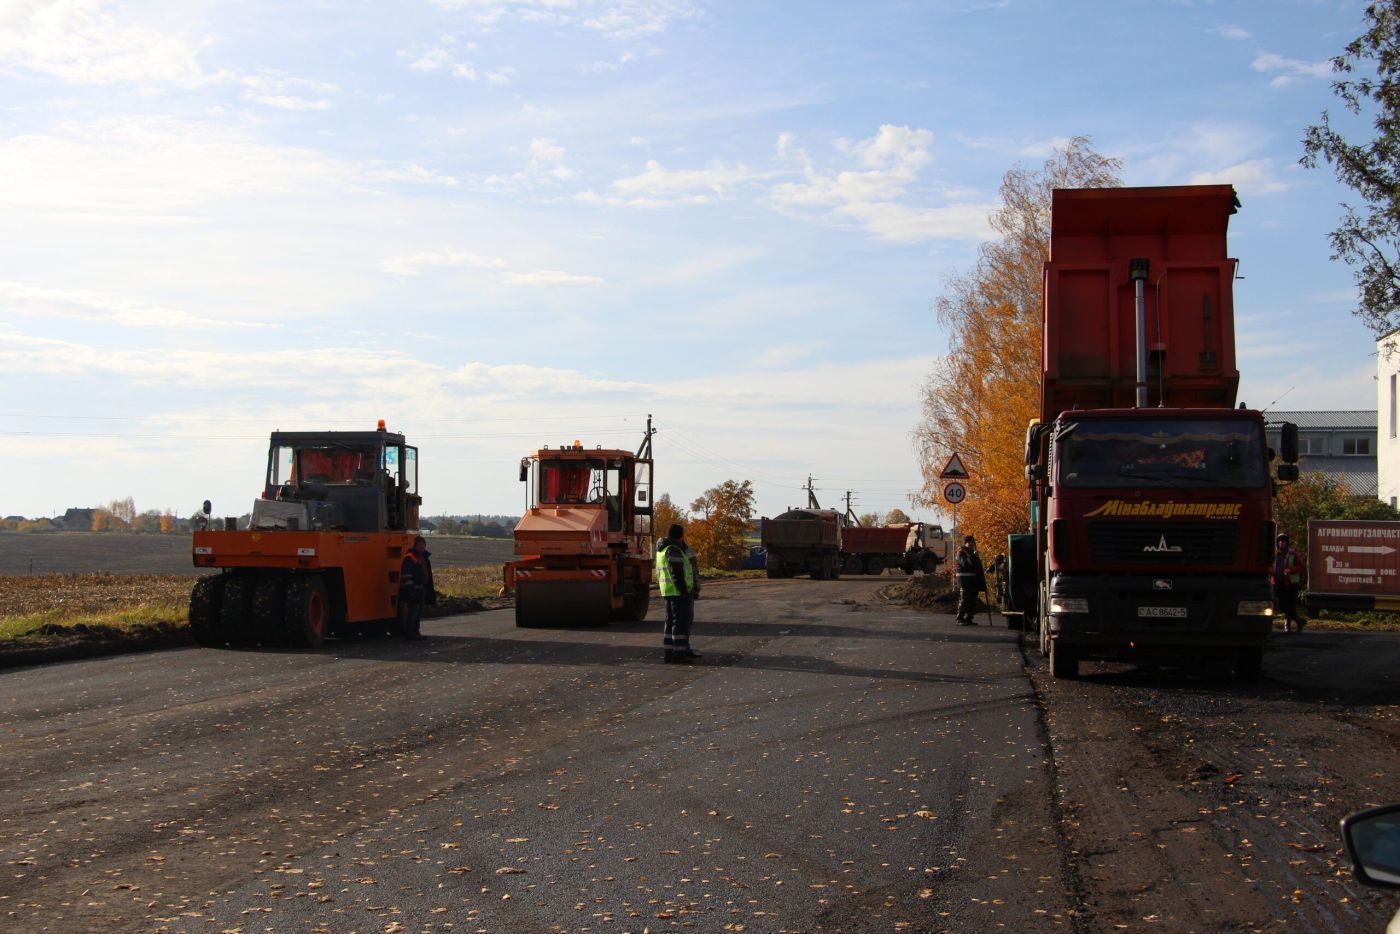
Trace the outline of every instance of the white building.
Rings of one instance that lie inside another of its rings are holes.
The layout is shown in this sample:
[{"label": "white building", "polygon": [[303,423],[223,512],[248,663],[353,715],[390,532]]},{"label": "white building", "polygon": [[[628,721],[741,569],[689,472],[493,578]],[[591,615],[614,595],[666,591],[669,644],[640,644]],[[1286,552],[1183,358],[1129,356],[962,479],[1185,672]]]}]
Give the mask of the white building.
[{"label": "white building", "polygon": [[1400,439],[1397,435],[1397,429],[1400,425],[1400,399],[1397,395],[1400,390],[1400,343],[1396,339],[1400,331],[1392,331],[1377,340],[1378,429],[1377,448],[1378,498],[1394,507],[1400,506]]}]

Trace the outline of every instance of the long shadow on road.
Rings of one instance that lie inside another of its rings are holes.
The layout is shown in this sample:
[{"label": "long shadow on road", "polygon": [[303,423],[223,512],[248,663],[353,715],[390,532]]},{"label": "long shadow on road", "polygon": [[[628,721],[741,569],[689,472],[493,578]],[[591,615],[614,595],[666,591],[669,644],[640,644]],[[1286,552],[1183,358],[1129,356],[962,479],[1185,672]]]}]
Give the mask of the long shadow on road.
[{"label": "long shadow on road", "polygon": [[[706,652],[698,662],[683,666],[662,664],[660,648],[592,641],[573,641],[545,638],[500,638],[435,634],[411,644],[391,639],[366,639],[327,642],[317,654],[345,659],[440,664],[596,666],[653,666],[673,673],[700,674],[715,668],[728,668],[784,671],[868,679],[931,683],[990,684],[1023,677],[1020,668],[993,677],[974,677],[908,669],[852,665],[822,657],[800,655],[729,652]],[[218,649],[253,654],[287,654],[289,650],[277,648]],[[744,624],[721,624],[706,632],[705,636],[722,636],[724,627]],[[964,637],[953,641],[975,641]]]}]

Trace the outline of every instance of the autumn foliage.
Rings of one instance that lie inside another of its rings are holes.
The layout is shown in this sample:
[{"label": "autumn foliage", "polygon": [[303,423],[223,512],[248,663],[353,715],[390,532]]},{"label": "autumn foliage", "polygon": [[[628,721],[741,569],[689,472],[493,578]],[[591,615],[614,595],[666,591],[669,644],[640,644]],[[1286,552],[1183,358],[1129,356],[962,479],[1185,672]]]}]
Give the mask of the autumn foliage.
[{"label": "autumn foliage", "polygon": [[924,481],[918,505],[942,506],[940,470],[955,451],[971,475],[956,516],[962,531],[988,543],[1005,542],[1007,534],[1028,528],[1028,495],[1024,472],[1025,430],[1039,413],[1043,265],[1048,258],[1052,191],[1057,188],[1114,187],[1121,185],[1119,161],[1097,154],[1084,137],[1076,137],[1035,172],[1016,167],[1005,175],[1000,191],[1001,205],[989,220],[998,238],[982,244],[975,267],[969,273],[952,278],[936,303],[938,318],[948,336],[948,352],[924,383],[921,421],[914,432]]},{"label": "autumn foliage", "polygon": [[751,481],[728,481],[710,489],[690,504],[692,517],[686,526],[686,540],[696,554],[700,568],[734,569],[740,566],[747,553],[744,535],[754,516],[754,494]]}]

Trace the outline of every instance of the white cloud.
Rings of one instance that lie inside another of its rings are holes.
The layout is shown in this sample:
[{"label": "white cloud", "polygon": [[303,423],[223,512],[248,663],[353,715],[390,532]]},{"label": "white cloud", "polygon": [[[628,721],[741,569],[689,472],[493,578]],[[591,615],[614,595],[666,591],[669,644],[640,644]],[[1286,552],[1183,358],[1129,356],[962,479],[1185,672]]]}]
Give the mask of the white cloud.
[{"label": "white cloud", "polygon": [[107,12],[108,5],[100,0],[9,0],[0,6],[0,63],[55,77],[74,84],[104,85],[121,83],[194,87],[222,76],[205,74],[198,61],[195,51],[187,41],[144,25],[128,22],[119,15]]},{"label": "white cloud", "polygon": [[542,138],[533,138],[530,144],[530,154],[529,171],[535,176],[547,176],[561,181],[572,180],[576,173],[565,165],[565,149],[552,139]]},{"label": "white cloud", "polygon": [[580,65],[579,70],[585,74],[595,74],[616,72],[635,61],[636,57],[632,52],[626,52],[613,61],[594,61]]},{"label": "white cloud", "polygon": [[390,257],[382,262],[381,267],[384,271],[395,275],[414,276],[427,269],[443,268],[498,269],[506,267],[506,261],[500,258],[480,255],[475,253],[450,249],[427,251],[405,256]]},{"label": "white cloud", "polygon": [[457,58],[451,50],[441,47],[435,47],[415,56],[400,52],[401,57],[409,57],[413,59],[408,66],[411,70],[424,73],[433,73],[444,71],[455,77],[475,82],[480,76],[474,64]]},{"label": "white cloud", "polygon": [[503,284],[510,286],[559,286],[564,287],[602,285],[605,281],[602,277],[572,274],[559,271],[544,270],[527,273],[506,273],[502,278]]},{"label": "white cloud", "polygon": [[815,215],[840,223],[854,222],[878,238],[894,242],[918,242],[930,239],[978,239],[987,236],[990,205],[968,204],[919,207],[905,202],[923,167],[931,161],[932,134],[926,130],[884,124],[873,138],[860,141],[838,140],[837,150],[855,159],[861,169],[828,170],[817,167],[806,152],[795,148],[791,134],[780,135],[777,146],[779,154],[802,162],[804,181],[776,184],[771,191],[771,200],[781,210],[799,216]]},{"label": "white cloud", "polygon": [[642,173],[614,181],[611,187],[619,194],[614,198],[609,198],[609,203],[648,207],[672,205],[709,203],[731,196],[738,187],[762,178],[761,174],[742,165],[729,166],[716,162],[703,169],[668,170],[658,161],[649,159]]},{"label": "white cloud", "polygon": [[7,313],[45,319],[65,319],[84,320],[146,329],[185,330],[216,328],[231,329],[274,329],[280,326],[272,323],[245,321],[191,313],[182,309],[144,304],[130,299],[89,290],[48,288],[10,281],[0,281],[0,309]]},{"label": "white cloud", "polygon": [[1222,25],[1211,29],[1209,31],[1223,38],[1234,41],[1241,41],[1253,38],[1252,33],[1240,27],[1232,25]]},{"label": "white cloud", "polygon": [[1189,178],[1190,184],[1232,184],[1242,194],[1268,194],[1280,192],[1288,189],[1289,185],[1277,177],[1271,161],[1267,159],[1256,159],[1239,163],[1217,171],[1196,173]]},{"label": "white cloud", "polygon": [[1288,58],[1272,53],[1265,52],[1258,55],[1250,65],[1255,71],[1266,74],[1279,72],[1270,82],[1271,87],[1280,88],[1292,83],[1300,78],[1326,79],[1332,75],[1332,61],[1310,62]]},{"label": "white cloud", "polygon": [[326,97],[309,97],[293,92],[306,91],[321,95],[339,92],[339,88],[332,83],[288,76],[280,73],[266,73],[257,75],[245,76],[239,80],[245,89],[244,96],[246,100],[276,108],[295,111],[321,111],[330,109],[331,103]]},{"label": "white cloud", "polygon": [[345,191],[369,182],[386,181],[453,186],[456,180],[416,165],[358,164],[333,159],[308,148],[265,144],[241,127],[211,122],[138,117],[58,124],[49,133],[0,138],[0,207],[37,214],[152,223],[188,222],[201,216],[207,204],[231,201],[250,194],[304,195],[312,192]]},{"label": "white cloud", "polygon": [[1033,142],[1021,148],[1020,155],[1027,157],[1046,159],[1066,150],[1070,142],[1070,138],[1061,136]]},{"label": "white cloud", "polygon": [[504,17],[512,15],[523,21],[551,25],[566,25],[598,32],[611,40],[626,40],[656,35],[666,31],[674,22],[698,18],[702,14],[701,6],[689,0],[593,0],[587,3],[576,0],[431,0],[435,5],[445,10],[474,12],[476,21],[484,26],[494,24]]}]

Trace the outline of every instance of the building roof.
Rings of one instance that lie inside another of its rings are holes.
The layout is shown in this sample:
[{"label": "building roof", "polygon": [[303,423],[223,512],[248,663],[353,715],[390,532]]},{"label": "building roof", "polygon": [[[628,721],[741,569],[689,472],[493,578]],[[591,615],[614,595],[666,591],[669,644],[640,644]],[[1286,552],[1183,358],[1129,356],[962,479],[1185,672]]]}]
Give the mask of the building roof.
[{"label": "building roof", "polygon": [[1378,478],[1376,458],[1339,456],[1302,455],[1299,460],[1300,473],[1321,473],[1335,480],[1353,496],[1378,497]]},{"label": "building roof", "polygon": [[1375,431],[1378,427],[1378,418],[1376,410],[1327,410],[1325,411],[1273,411],[1265,413],[1267,422],[1271,427],[1282,422],[1292,422],[1301,430],[1366,430]]}]

